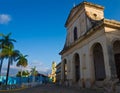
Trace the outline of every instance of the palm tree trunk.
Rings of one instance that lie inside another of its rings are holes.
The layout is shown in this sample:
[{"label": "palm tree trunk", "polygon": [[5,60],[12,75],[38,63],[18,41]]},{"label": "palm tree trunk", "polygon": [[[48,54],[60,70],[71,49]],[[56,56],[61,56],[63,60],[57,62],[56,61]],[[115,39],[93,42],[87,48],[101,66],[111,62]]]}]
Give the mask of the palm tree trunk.
[{"label": "palm tree trunk", "polygon": [[20,80],[20,84],[22,84],[22,65],[21,67],[21,73]]},{"label": "palm tree trunk", "polygon": [[1,76],[1,71],[3,62],[3,58],[1,58],[0,62],[1,60],[0,67],[0,78]]},{"label": "palm tree trunk", "polygon": [[8,83],[8,79],[10,67],[11,59],[11,57],[9,57],[8,62],[7,72],[6,79],[6,86]]},{"label": "palm tree trunk", "polygon": [[21,78],[22,76],[22,65],[21,67]]}]

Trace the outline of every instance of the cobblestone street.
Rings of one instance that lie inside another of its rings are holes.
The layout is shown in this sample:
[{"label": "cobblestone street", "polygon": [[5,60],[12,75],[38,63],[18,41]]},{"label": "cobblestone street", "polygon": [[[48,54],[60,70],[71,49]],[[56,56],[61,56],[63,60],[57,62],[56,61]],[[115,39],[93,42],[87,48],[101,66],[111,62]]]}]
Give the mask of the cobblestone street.
[{"label": "cobblestone street", "polygon": [[49,85],[43,85],[32,88],[29,88],[21,90],[16,91],[4,92],[0,92],[1,93],[103,93],[101,89],[79,89],[67,87],[65,87],[53,85],[47,84]]}]

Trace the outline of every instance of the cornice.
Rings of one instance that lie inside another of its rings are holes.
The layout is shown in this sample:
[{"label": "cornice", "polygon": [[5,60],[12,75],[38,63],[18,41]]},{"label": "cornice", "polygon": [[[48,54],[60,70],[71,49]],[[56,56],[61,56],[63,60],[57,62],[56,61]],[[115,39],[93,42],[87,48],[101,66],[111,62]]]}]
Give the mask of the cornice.
[{"label": "cornice", "polygon": [[86,5],[92,6],[103,10],[104,10],[104,7],[100,5],[91,3],[89,2],[82,2]]},{"label": "cornice", "polygon": [[115,20],[104,19],[104,23],[106,27],[107,26],[113,28],[120,29],[120,22]]}]

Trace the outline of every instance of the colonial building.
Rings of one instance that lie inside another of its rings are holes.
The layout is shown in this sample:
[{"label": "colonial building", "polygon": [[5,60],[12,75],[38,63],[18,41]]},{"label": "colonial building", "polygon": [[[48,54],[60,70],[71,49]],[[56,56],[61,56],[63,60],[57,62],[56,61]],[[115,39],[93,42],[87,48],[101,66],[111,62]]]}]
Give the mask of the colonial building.
[{"label": "colonial building", "polygon": [[115,79],[120,79],[120,22],[113,20],[111,20],[104,18],[104,7],[99,5],[94,4],[87,2],[82,2],[71,10],[69,15],[65,24],[65,26],[67,30],[67,35],[65,44],[63,49],[60,53],[62,61],[61,64],[61,80],[62,84],[66,84],[66,81],[71,87],[71,85],[75,85],[83,87],[90,87],[97,83],[101,83],[108,80]]},{"label": "colonial building", "polygon": [[56,83],[60,84],[61,82],[61,61],[58,65],[57,63],[56,70]]}]

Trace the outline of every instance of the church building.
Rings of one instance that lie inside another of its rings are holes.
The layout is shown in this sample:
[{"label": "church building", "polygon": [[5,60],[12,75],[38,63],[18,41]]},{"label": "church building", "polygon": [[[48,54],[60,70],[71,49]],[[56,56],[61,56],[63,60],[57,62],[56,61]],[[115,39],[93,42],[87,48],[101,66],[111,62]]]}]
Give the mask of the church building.
[{"label": "church building", "polygon": [[113,20],[111,20],[104,18],[104,7],[102,6],[87,2],[83,2],[78,5],[72,8],[66,21],[65,26],[67,30],[66,42],[65,43],[63,50],[59,53],[61,56],[61,84],[72,86],[89,87],[93,86],[98,83],[102,83],[107,80],[116,79],[120,80],[120,22]]}]

